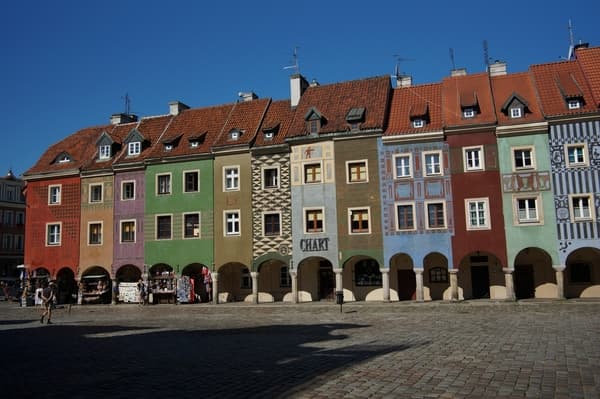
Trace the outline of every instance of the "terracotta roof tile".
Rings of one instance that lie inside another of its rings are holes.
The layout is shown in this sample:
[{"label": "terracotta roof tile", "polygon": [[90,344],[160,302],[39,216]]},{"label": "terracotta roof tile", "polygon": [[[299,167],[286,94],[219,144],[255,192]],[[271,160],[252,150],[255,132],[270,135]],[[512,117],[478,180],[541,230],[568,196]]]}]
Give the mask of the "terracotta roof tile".
[{"label": "terracotta roof tile", "polygon": [[[575,115],[597,111],[597,105],[581,69],[575,60],[561,62],[533,65],[530,68],[541,104],[544,115],[550,116]],[[584,104],[581,108],[569,110],[565,96],[574,96],[583,95]],[[580,94],[577,94],[577,90],[580,90]]]},{"label": "terracotta roof tile", "polygon": [[593,48],[580,48],[575,51],[577,61],[585,75],[593,96],[595,105],[600,108],[600,47],[595,47]]},{"label": "terracotta roof tile", "polygon": [[[389,120],[384,136],[393,136],[407,134],[416,134],[442,130],[441,93],[441,84],[437,83],[435,84],[429,84],[398,88],[394,89],[391,102]],[[424,107],[426,107],[427,115],[427,123],[421,128],[414,128],[411,121],[411,116],[421,116],[411,114],[414,112],[422,113]]]},{"label": "terracotta roof tile", "polygon": [[[254,144],[255,147],[275,145],[283,143],[288,133],[294,115],[294,111],[290,104],[290,99],[286,100],[282,100],[274,101],[270,104]],[[273,130],[275,135],[270,139],[265,139],[265,132],[269,130]]]},{"label": "terracotta roof tile", "polygon": [[[259,127],[264,117],[271,100],[269,99],[252,99],[254,100],[238,102],[234,105],[220,134],[213,144],[213,147],[223,147],[243,145],[249,145],[253,142]],[[229,133],[234,129],[239,131],[241,134],[237,140],[230,140]]]},{"label": "terracotta roof tile", "polygon": [[360,125],[360,130],[383,129],[385,124],[387,103],[391,92],[391,86],[389,76],[376,77],[318,86],[311,86],[303,93],[297,106],[290,130],[290,136],[302,136],[307,134],[306,122],[304,118],[311,109],[316,109],[327,121],[321,126],[320,133],[327,133],[342,132],[349,129],[346,117],[351,108],[365,108],[364,120]]},{"label": "terracotta roof tile", "polygon": [[[124,143],[121,150],[115,161],[115,165],[119,165],[142,162],[150,157],[156,147],[156,145],[163,135],[173,119],[173,115],[164,115],[160,116],[142,118],[139,122],[121,125],[118,126],[118,135]],[[133,129],[136,129],[143,137],[146,142],[143,146],[140,154],[136,156],[128,156],[128,146],[124,141]]]},{"label": "terracotta roof tile", "polygon": [[[495,112],[487,73],[480,73],[470,75],[447,77],[442,81],[443,113],[444,124],[448,127],[487,124],[496,122]],[[478,111],[474,118],[463,118],[463,107],[477,107]]]},{"label": "terracotta roof tile", "polygon": [[[496,116],[500,125],[520,124],[536,122],[540,122],[544,120],[533,83],[531,75],[526,72],[491,77],[492,90],[496,106]],[[524,102],[527,108],[527,110],[521,118],[511,118],[507,109],[502,109],[509,101],[515,97]]]}]

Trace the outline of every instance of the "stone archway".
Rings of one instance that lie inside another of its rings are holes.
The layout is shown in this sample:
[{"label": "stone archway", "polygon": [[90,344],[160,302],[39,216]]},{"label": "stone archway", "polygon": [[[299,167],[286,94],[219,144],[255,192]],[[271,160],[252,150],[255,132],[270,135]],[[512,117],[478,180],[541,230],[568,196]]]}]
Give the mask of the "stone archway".
[{"label": "stone archway", "polygon": [[513,275],[515,294],[515,299],[544,298],[557,298],[557,288],[555,271],[552,267],[552,260],[550,255],[542,249],[534,247],[529,247],[520,251],[515,258]]},{"label": "stone archway", "polygon": [[390,300],[397,300],[401,301],[406,300],[412,300],[416,299],[416,276],[414,270],[414,263],[412,258],[407,253],[399,253],[390,258]]},{"label": "stone archway", "polygon": [[600,297],[600,249],[589,247],[584,247],[573,251],[567,258],[564,279],[565,277],[565,298],[596,298]]},{"label": "stone archway", "polygon": [[423,264],[424,268],[423,272],[424,292],[424,300],[451,300],[450,285],[450,278],[448,270],[448,258],[441,253],[435,252],[427,255],[424,259]]}]

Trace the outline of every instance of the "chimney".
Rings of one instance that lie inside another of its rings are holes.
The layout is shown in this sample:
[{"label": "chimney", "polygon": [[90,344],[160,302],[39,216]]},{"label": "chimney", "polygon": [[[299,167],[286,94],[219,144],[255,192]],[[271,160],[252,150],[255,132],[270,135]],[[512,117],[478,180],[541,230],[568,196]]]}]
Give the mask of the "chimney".
[{"label": "chimney", "polygon": [[136,115],[130,114],[118,113],[120,114],[113,114],[110,119],[110,123],[114,125],[123,124],[125,123],[136,122],[138,119]]},{"label": "chimney", "polygon": [[457,68],[451,70],[451,75],[452,77],[461,76],[465,76],[467,75],[467,71],[466,68]]},{"label": "chimney", "polygon": [[300,98],[309,85],[305,78],[299,74],[295,74],[290,77],[290,83],[291,95],[290,99],[292,107],[296,107],[300,100]]},{"label": "chimney", "polygon": [[251,101],[258,98],[258,96],[253,92],[239,92],[238,95],[242,102],[246,102]]},{"label": "chimney", "polygon": [[396,86],[397,88],[406,87],[411,87],[412,83],[412,76],[408,75],[398,75],[396,78]]},{"label": "chimney", "polygon": [[181,102],[177,101],[171,101],[173,102],[169,102],[169,114],[174,116],[178,115],[183,111],[189,109],[189,106]]},{"label": "chimney", "polygon": [[489,64],[488,69],[490,76],[499,76],[506,75],[507,73],[507,64],[504,62],[500,61],[496,61],[490,65]]}]

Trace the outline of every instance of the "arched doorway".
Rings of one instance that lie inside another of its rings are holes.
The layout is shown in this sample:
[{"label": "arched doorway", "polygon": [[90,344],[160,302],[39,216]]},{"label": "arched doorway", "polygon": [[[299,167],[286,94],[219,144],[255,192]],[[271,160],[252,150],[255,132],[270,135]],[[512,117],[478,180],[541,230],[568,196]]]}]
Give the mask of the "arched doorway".
[{"label": "arched doorway", "polygon": [[565,297],[568,298],[595,298],[600,297],[600,250],[596,248],[584,247],[574,251],[567,257],[565,273]]},{"label": "arched doorway", "polygon": [[448,259],[442,254],[437,252],[429,254],[425,257],[423,262],[424,268],[423,274],[424,286],[424,300],[435,300],[452,299],[449,290],[450,286],[448,268]]},{"label": "arched doorway", "polygon": [[396,284],[398,299],[399,301],[410,300],[416,300],[416,276],[413,267],[413,260],[408,254],[397,254],[392,257],[390,261],[390,269],[396,272],[396,276],[395,280],[392,276],[391,280]]},{"label": "arched doorway", "polygon": [[249,267],[241,263],[233,262],[225,264],[218,268],[219,277],[218,282],[219,301],[231,302],[234,301],[252,301],[252,280]]},{"label": "arched doorway", "polygon": [[112,282],[108,271],[100,266],[94,266],[87,269],[82,275],[80,282],[80,289],[81,304],[107,304],[111,302],[112,294]]},{"label": "arched doorway", "polygon": [[458,275],[459,286],[462,290],[464,299],[506,299],[506,294],[505,279],[501,264],[496,256],[490,253],[479,251],[466,255],[462,260],[459,266],[459,277]]},{"label": "arched doorway", "polygon": [[348,287],[352,294],[351,298],[348,298],[349,294],[345,289],[344,300],[352,299],[361,301],[379,301],[383,299],[382,276],[379,263],[376,259],[364,256],[355,256],[347,260],[344,266],[343,281],[343,288]]},{"label": "arched doorway", "polygon": [[282,301],[285,296],[291,294],[291,278],[287,263],[279,259],[268,259],[261,263],[258,268],[259,273],[259,302],[267,302]]},{"label": "arched doorway", "polygon": [[514,273],[513,277],[514,281],[515,295],[516,299],[543,298],[557,298],[557,291],[555,272],[552,267],[552,260],[549,254],[540,248],[529,247],[520,251],[515,258]]},{"label": "arched doorway", "polygon": [[[199,263],[193,263],[184,267],[182,271],[182,277],[178,286],[178,302],[185,303],[209,302],[208,294],[205,288],[204,280],[202,272],[203,268],[208,267]],[[185,299],[186,295],[188,297],[187,302]]]},{"label": "arched doorway", "polygon": [[76,302],[77,294],[77,285],[75,280],[75,276],[72,270],[68,267],[64,267],[58,271],[56,279],[57,284],[57,294],[56,296],[58,304],[63,304],[72,303]]},{"label": "arched doorway", "polygon": [[333,300],[335,297],[335,277],[332,264],[328,259],[321,257],[310,257],[304,259],[299,262],[297,270],[298,288],[298,302],[305,302],[323,300]]}]

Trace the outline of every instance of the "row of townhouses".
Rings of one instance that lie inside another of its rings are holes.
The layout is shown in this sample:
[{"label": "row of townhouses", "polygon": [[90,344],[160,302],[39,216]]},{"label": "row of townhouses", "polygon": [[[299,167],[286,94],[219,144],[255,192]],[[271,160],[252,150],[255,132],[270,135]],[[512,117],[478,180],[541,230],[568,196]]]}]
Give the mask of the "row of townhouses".
[{"label": "row of townhouses", "polygon": [[[253,93],[240,93],[239,102],[193,109],[180,102],[170,102],[168,114],[143,118],[115,113],[108,125],[84,128],[50,147],[24,175],[27,210],[24,268],[32,282],[37,278],[57,279],[63,301],[76,283],[92,301],[101,291],[145,280],[158,301],[163,293],[168,299],[182,286],[192,286],[193,300],[266,302],[277,301],[304,302],[335,298],[339,291],[345,301],[375,301],[600,297],[600,47],[579,46],[570,60],[531,65],[526,72],[508,73],[506,62],[492,63],[485,72],[470,74],[459,68],[437,83],[414,85],[408,75],[391,80],[389,75],[323,85],[308,82],[299,73],[290,77],[290,99],[259,98]],[[206,298],[201,275],[212,273],[212,298]]]}]

